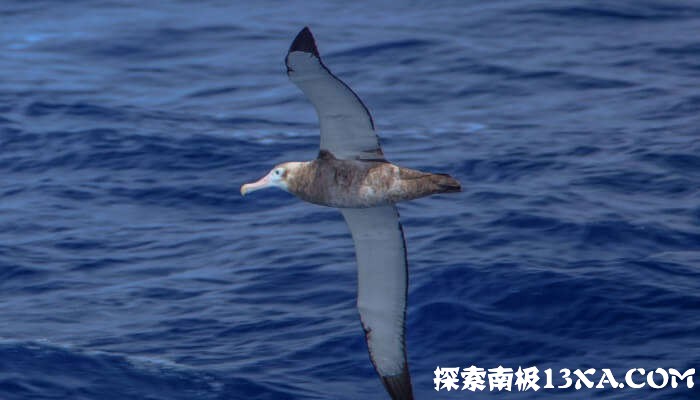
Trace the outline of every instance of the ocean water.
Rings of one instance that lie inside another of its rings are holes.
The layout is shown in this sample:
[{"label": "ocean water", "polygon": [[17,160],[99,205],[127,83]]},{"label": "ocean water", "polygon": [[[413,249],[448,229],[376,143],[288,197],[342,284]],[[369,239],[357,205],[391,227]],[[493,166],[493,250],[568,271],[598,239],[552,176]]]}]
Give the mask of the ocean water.
[{"label": "ocean water", "polygon": [[286,76],[282,58],[300,28],[309,24],[327,65],[359,94],[373,114],[388,159],[408,167],[452,174],[463,183],[463,193],[430,197],[399,205],[407,241],[410,270],[407,347],[417,399],[593,398],[600,399],[700,399],[700,386],[658,389],[552,389],[507,393],[434,390],[435,367],[552,367],[555,385],[563,384],[558,369],[611,368],[620,381],[630,368],[698,369],[694,380],[700,381],[700,6],[694,1],[615,1],[376,2],[94,1],[3,1],[0,7],[0,399],[388,399],[370,363],[355,306],[356,278],[353,244],[338,211],[306,204],[281,191],[260,192],[242,199],[239,185],[258,178],[280,161],[313,159],[318,151],[317,121],[312,107]]}]

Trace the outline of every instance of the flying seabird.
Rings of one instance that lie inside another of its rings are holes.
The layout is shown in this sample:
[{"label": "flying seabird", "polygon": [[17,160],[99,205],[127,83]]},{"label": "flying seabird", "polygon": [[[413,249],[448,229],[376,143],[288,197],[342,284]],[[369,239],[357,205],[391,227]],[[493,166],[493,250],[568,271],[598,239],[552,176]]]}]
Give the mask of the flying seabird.
[{"label": "flying seabird", "polygon": [[268,187],[280,188],[308,202],[320,205],[339,208],[349,228],[355,245],[358,270],[358,291],[357,304],[368,347],[370,358],[386,389],[394,400],[411,400],[413,396],[405,349],[405,320],[408,277],[405,239],[395,203],[435,194],[461,191],[460,183],[449,175],[428,173],[397,166],[388,162],[383,155],[370,113],[358,96],[343,82],[330,72],[321,59],[311,31],[306,27],[300,31],[291,45],[285,59],[288,76],[304,93],[316,110],[320,123],[320,150],[316,160],[303,162],[288,162],[277,165],[264,177],[253,183],[244,184],[241,188],[242,195]]}]

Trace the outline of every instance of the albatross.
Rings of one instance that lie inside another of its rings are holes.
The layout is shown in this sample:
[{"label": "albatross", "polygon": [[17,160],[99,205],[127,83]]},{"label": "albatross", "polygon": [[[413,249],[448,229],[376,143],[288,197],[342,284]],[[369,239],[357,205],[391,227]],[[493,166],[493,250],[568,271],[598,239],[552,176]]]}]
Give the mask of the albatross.
[{"label": "albatross", "polygon": [[357,306],[364,331],[371,361],[383,384],[393,400],[411,400],[413,395],[405,347],[405,318],[407,303],[408,272],[405,239],[395,203],[435,194],[461,191],[460,183],[449,175],[429,173],[397,166],[387,161],[380,146],[373,120],[367,108],[353,90],[330,71],[322,61],[313,36],[308,27],[304,27],[298,34],[291,45],[285,59],[288,76],[303,92],[315,108],[320,124],[320,150],[316,159],[302,162],[287,162],[277,165],[258,181],[242,185],[241,192],[243,196],[257,190],[275,187],[286,191],[305,201],[319,205],[339,208],[348,226],[355,245],[358,274]]}]

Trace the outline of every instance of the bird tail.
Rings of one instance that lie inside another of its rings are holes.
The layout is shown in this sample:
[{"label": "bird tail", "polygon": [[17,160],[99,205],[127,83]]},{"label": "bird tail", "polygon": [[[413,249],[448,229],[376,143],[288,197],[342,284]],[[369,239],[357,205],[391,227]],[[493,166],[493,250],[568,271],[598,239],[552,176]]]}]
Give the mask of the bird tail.
[{"label": "bird tail", "polygon": [[446,193],[461,192],[461,184],[455,179],[449,175],[445,174],[431,174],[429,178],[431,183],[435,186],[435,193]]},{"label": "bird tail", "polygon": [[392,200],[394,202],[410,200],[434,194],[461,192],[461,185],[457,180],[446,174],[441,174],[429,173],[403,168],[400,170],[401,176],[401,185],[400,189]]}]

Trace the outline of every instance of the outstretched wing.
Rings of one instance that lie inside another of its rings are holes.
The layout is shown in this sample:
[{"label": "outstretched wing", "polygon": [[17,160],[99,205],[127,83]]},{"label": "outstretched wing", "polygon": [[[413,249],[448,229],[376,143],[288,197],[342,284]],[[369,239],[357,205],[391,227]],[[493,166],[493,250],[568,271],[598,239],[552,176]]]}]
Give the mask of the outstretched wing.
[{"label": "outstretched wing", "polygon": [[382,160],[384,159],[369,111],[356,94],[343,82],[331,73],[321,60],[315,41],[308,27],[304,27],[299,33],[291,45],[285,60],[288,76],[305,94],[315,108],[319,119],[321,136],[320,149],[330,151],[336,158],[345,159]]},{"label": "outstretched wing", "polygon": [[405,241],[397,210],[394,205],[370,208],[340,209],[350,229],[355,245],[358,270],[358,292],[357,305],[364,330],[371,360],[376,370],[393,400],[412,400],[413,396],[405,349],[405,320],[408,278]]}]

